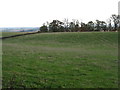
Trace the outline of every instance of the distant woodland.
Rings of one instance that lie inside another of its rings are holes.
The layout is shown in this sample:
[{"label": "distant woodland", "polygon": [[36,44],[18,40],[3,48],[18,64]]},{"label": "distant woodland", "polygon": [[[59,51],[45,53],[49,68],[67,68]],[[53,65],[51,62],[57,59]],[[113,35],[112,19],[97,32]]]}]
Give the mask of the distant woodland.
[{"label": "distant woodland", "polygon": [[108,18],[106,22],[104,21],[96,20],[95,22],[91,21],[87,22],[89,23],[80,22],[80,21],[76,19],[72,19],[72,20],[70,23],[69,20],[65,18],[63,21],[58,20],[54,20],[51,22],[47,22],[42,25],[39,30],[39,32],[79,32],[94,31],[118,31],[120,28],[120,15],[112,14],[110,18]]}]

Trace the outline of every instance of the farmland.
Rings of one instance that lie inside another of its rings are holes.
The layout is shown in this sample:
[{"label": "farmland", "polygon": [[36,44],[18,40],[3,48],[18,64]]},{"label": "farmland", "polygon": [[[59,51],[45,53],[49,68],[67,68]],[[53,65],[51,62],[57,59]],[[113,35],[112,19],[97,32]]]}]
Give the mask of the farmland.
[{"label": "farmland", "polygon": [[23,34],[27,32],[3,32],[2,35],[2,37],[10,36],[14,35]]},{"label": "farmland", "polygon": [[[2,48],[3,54],[2,58],[3,78],[3,88],[36,88],[117,88],[118,86],[118,74],[117,76],[118,68],[118,33],[116,32],[67,32],[59,33],[61,32],[57,33],[40,33],[32,35],[27,35],[19,37],[11,38],[6,39],[2,41]],[[12,33],[3,33],[3,36],[14,35],[14,33],[10,32]]]}]

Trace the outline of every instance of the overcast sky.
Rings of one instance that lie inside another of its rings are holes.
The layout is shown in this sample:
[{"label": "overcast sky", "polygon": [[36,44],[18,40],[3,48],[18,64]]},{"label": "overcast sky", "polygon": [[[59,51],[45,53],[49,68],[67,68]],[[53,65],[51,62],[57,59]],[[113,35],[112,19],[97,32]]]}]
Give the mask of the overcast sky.
[{"label": "overcast sky", "polygon": [[118,1],[120,1],[120,0],[0,0],[0,27],[40,27],[43,23],[47,21],[51,22],[53,19],[57,19],[62,21],[64,18],[68,18],[69,20],[73,19],[77,19],[80,21],[87,22],[91,20],[94,21],[97,19],[101,20],[105,20],[109,18],[111,15],[112,14],[118,14]]}]

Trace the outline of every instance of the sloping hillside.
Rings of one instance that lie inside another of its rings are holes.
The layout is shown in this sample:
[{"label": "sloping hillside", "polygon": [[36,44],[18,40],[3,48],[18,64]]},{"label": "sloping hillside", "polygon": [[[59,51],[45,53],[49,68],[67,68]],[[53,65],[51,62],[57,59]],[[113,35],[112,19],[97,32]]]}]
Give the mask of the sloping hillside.
[{"label": "sloping hillside", "polygon": [[77,33],[41,33],[32,35],[28,35],[20,37],[11,38],[3,40],[3,87],[12,87],[10,88],[16,87],[27,88],[31,87],[42,88],[57,88],[55,87],[64,88],[99,88],[97,87],[104,88],[117,88],[118,79],[117,72],[118,68],[117,64],[118,60],[118,37],[117,39],[118,33],[116,32],[87,32],[79,33],[75,32]]}]

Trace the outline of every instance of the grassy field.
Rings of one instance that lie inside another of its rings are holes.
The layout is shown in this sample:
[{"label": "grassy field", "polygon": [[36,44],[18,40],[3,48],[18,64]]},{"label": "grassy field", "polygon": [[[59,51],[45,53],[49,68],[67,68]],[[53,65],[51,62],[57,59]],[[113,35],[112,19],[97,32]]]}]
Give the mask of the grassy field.
[{"label": "grassy field", "polygon": [[[19,37],[11,38],[3,40],[3,49],[2,47],[3,53],[3,65],[3,88],[7,87],[8,88],[15,88],[19,87],[24,88],[117,88],[118,86],[118,37],[118,33],[116,32],[85,32],[79,33],[75,32],[77,33],[43,33],[31,35],[28,35]],[[4,33],[3,36],[5,35]]]},{"label": "grassy field", "polygon": [[2,32],[0,35],[0,37],[4,37],[9,36],[21,34],[27,33],[29,32]]}]

